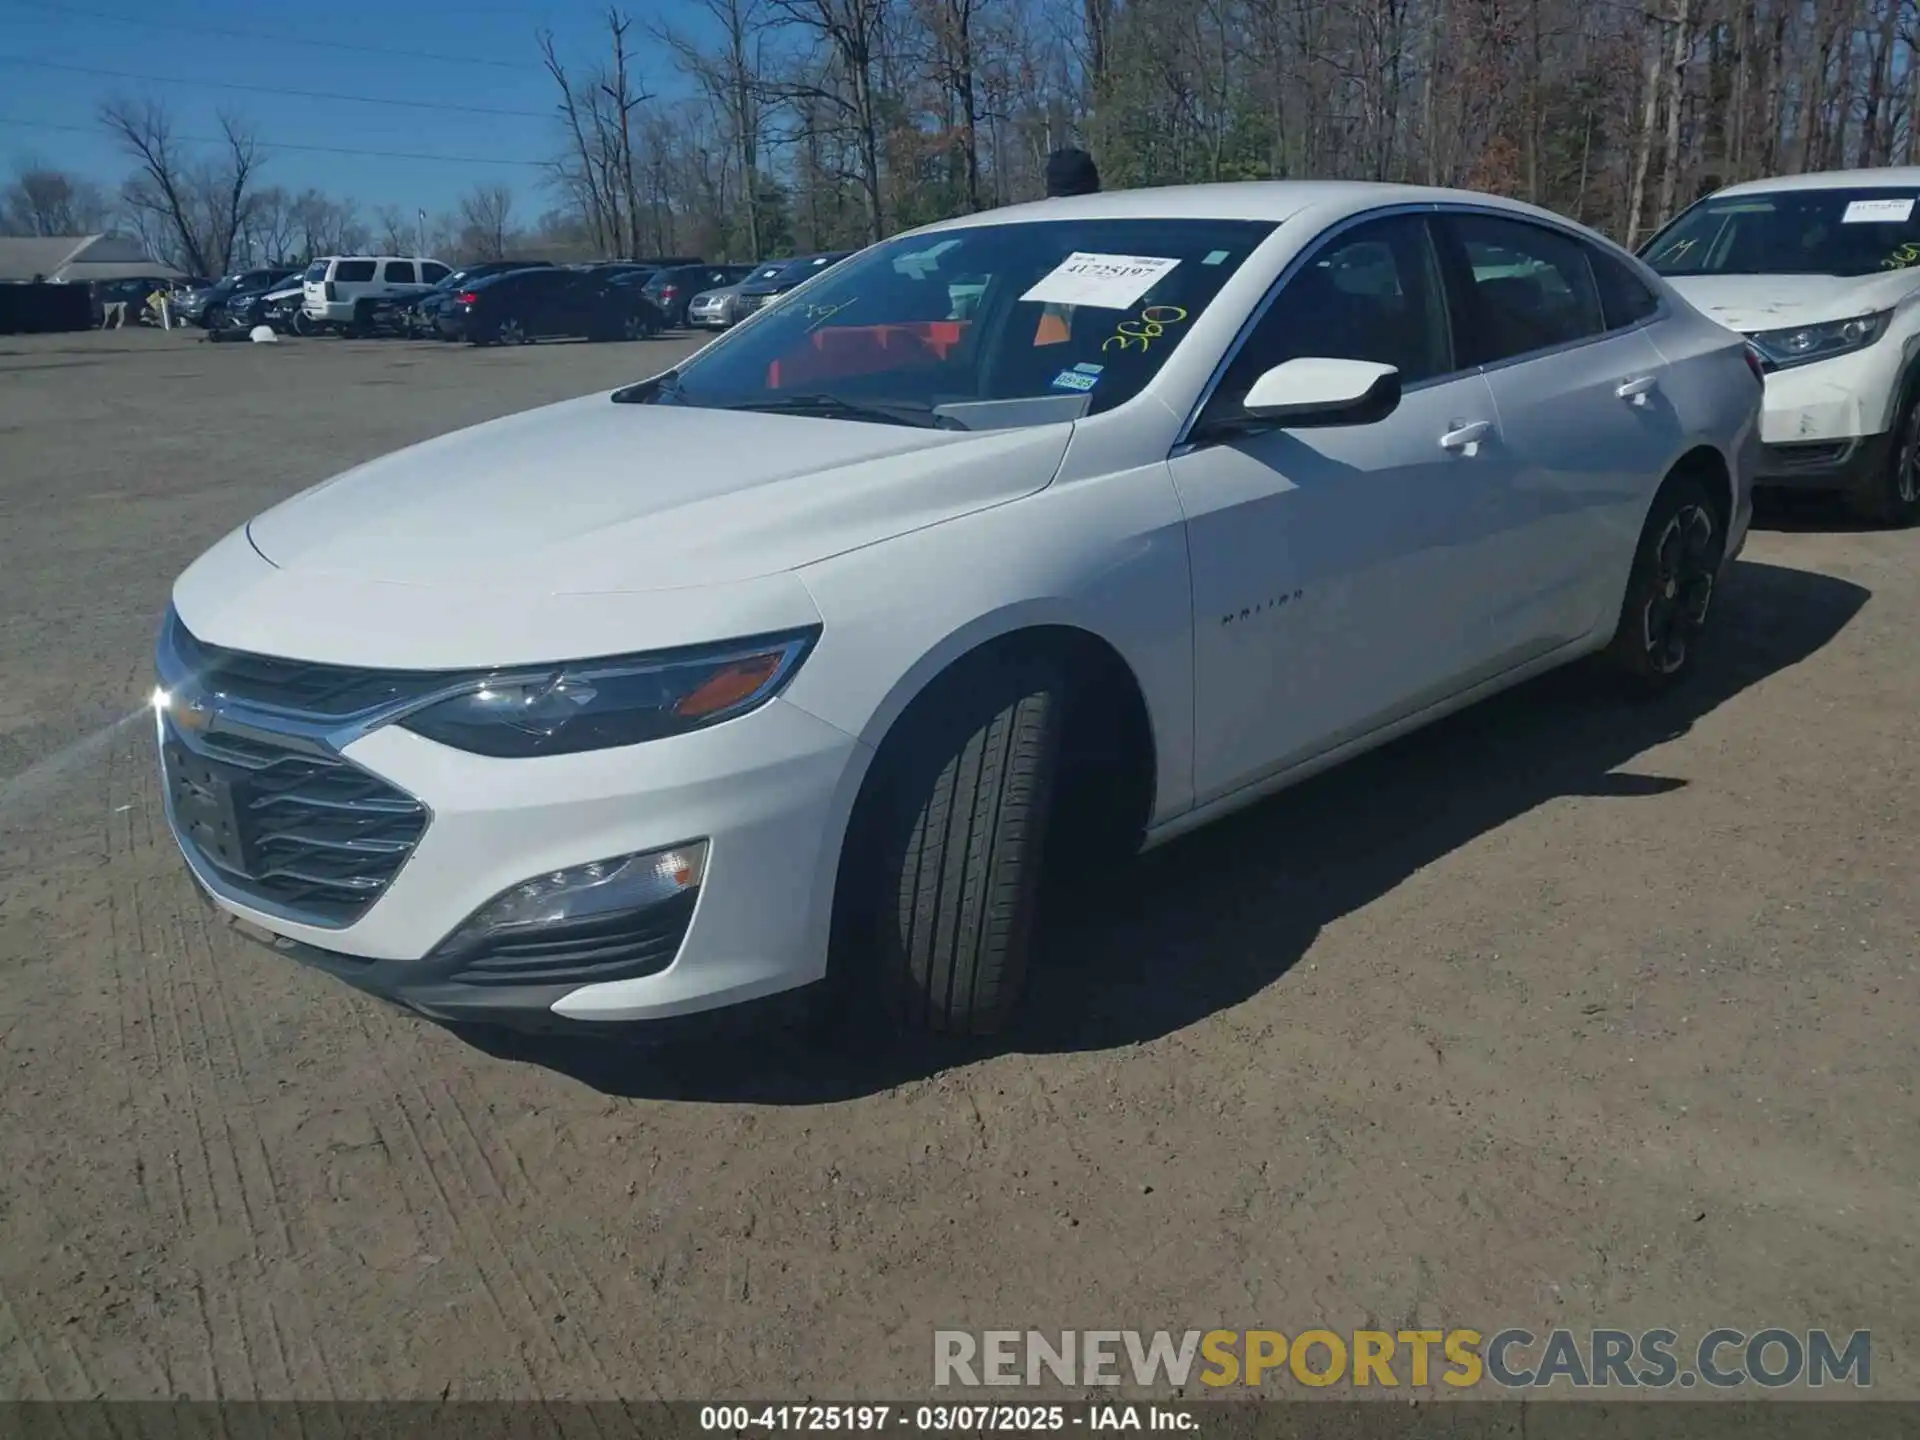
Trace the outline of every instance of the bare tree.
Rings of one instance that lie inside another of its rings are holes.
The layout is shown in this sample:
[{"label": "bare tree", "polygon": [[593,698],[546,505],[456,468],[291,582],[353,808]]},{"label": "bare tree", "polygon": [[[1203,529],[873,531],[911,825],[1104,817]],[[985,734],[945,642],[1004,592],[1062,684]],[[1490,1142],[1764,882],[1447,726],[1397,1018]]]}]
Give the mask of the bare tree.
[{"label": "bare tree", "polygon": [[374,234],[379,246],[385,254],[409,254],[420,241],[415,224],[398,205],[384,204],[376,208],[374,215]]},{"label": "bare tree", "polygon": [[366,249],[371,239],[367,227],[359,221],[356,207],[352,201],[335,199],[309,187],[291,201],[292,222],[300,237],[300,250],[309,258],[328,255],[349,254]]},{"label": "bare tree", "polygon": [[816,123],[823,118],[852,141],[855,161],[854,178],[860,189],[869,241],[883,238],[887,229],[881,174],[882,111],[887,102],[880,92],[881,45],[891,0],[768,0],[783,24],[803,35],[811,63],[792,78],[774,83],[773,91],[787,101],[808,100]]},{"label": "bare tree", "polygon": [[475,259],[489,261],[504,259],[509,247],[513,193],[509,187],[499,184],[477,185],[461,199],[459,207],[462,222],[461,241],[463,252]]},{"label": "bare tree", "polygon": [[14,167],[12,180],[0,194],[0,233],[31,236],[69,236],[95,233],[105,227],[111,209],[100,186],[31,157],[23,157]]},{"label": "bare tree", "polygon": [[626,40],[632,21],[613,8],[605,16],[612,46],[608,64],[577,76],[561,63],[551,31],[538,36],[544,64],[560,91],[559,113],[568,139],[568,151],[554,166],[550,179],[561,193],[569,195],[587,216],[601,254],[637,256],[638,179],[633,136],[635,112],[653,97],[637,82]]},{"label": "bare tree", "polygon": [[223,111],[219,117],[221,139],[212,157],[196,154],[176,133],[171,115],[159,102],[113,99],[100,106],[100,120],[136,165],[122,191],[127,208],[153,216],[176,261],[195,274],[220,274],[230,266],[255,200],[253,181],[260,157],[251,127],[236,115]]},{"label": "bare tree", "polygon": [[705,50],[670,26],[656,25],[653,33],[674,52],[680,69],[694,80],[726,118],[728,142],[738,163],[738,201],[743,218],[748,252],[757,257],[762,250],[761,201],[761,149],[764,142],[762,37],[767,25],[764,0],[698,0],[721,39],[713,51]]}]

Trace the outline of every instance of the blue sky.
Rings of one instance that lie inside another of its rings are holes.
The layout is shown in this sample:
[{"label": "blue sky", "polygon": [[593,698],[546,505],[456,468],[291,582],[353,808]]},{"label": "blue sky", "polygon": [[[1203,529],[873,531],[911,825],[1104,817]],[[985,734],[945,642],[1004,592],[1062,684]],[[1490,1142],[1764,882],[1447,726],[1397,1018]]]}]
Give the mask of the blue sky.
[{"label": "blue sky", "polygon": [[[360,202],[364,218],[382,203],[441,212],[478,182],[512,184],[526,220],[549,205],[533,166],[505,162],[538,160],[556,152],[555,87],[541,66],[534,36],[542,25],[554,31],[564,60],[590,62],[604,51],[604,3],[594,0],[533,0],[529,3],[349,0],[279,6],[239,0],[0,0],[0,174],[28,155],[115,187],[130,167],[96,123],[97,104],[115,94],[164,100],[183,135],[217,136],[216,113],[228,106],[253,120],[270,156],[260,181],[297,190],[310,185]],[[648,88],[663,95],[683,92],[661,48],[641,32],[650,18],[691,27],[695,7],[672,0],[634,0],[622,6],[636,21],[629,38]],[[421,102],[408,107],[292,95],[291,90]],[[351,155],[292,149],[296,145],[337,147]],[[266,87],[270,92],[214,87],[215,82]],[[452,162],[400,158],[400,154],[457,157]],[[470,113],[427,104],[526,114]]]}]

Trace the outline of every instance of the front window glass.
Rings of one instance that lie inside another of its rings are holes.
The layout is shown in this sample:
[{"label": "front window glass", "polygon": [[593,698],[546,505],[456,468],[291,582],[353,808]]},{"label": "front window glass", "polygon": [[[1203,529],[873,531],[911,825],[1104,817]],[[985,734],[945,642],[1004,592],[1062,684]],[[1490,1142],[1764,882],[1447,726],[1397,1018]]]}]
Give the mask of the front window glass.
[{"label": "front window glass", "polygon": [[1241,263],[1276,227],[1265,221],[1103,219],[983,225],[895,239],[845,260],[771,306],[763,316],[690,360],[659,384],[634,388],[631,400],[719,408],[780,410],[949,428],[986,428],[1069,419],[1121,405],[1147,384]]},{"label": "front window glass", "polygon": [[1688,210],[1641,251],[1642,257],[1656,272],[1669,276],[1775,274],[1857,276],[1904,269],[1920,262],[1920,209],[1914,189],[1874,188],[1796,189],[1708,198]]},{"label": "front window glass", "polygon": [[1585,245],[1563,233],[1527,222],[1482,214],[1462,214],[1446,219],[1465,254],[1473,278],[1472,297],[1477,304],[1481,362],[1490,363],[1602,334],[1607,327]]},{"label": "front window glass", "polygon": [[1229,410],[1237,406],[1265,370],[1296,358],[1319,357],[1365,360],[1394,366],[1409,385],[1455,369],[1439,264],[1423,218],[1402,215],[1362,223],[1330,240],[1281,290],[1233,362],[1216,393],[1216,405]]}]

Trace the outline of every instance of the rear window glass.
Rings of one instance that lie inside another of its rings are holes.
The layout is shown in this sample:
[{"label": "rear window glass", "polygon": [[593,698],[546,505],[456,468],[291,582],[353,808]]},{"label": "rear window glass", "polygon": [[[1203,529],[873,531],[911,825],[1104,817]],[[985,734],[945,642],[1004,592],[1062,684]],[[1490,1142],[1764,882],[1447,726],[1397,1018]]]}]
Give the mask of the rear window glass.
[{"label": "rear window glass", "polygon": [[304,273],[303,280],[318,282],[324,280],[329,262],[322,260],[313,262]]},{"label": "rear window glass", "polygon": [[334,280],[342,282],[364,282],[373,280],[375,270],[375,262],[369,260],[339,261],[334,268]]},{"label": "rear window glass", "polygon": [[388,283],[415,283],[415,267],[411,261],[390,261],[385,263],[383,280]]}]

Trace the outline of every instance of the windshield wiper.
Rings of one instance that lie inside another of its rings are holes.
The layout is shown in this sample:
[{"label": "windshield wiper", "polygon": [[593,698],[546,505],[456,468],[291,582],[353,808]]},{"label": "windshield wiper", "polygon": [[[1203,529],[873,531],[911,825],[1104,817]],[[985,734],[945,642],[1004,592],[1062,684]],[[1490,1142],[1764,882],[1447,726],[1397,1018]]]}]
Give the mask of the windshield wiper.
[{"label": "windshield wiper", "polygon": [[969,428],[952,417],[936,414],[932,406],[902,401],[856,401],[823,392],[769,398],[726,405],[718,408],[774,413],[788,413],[927,428],[964,429]]}]

